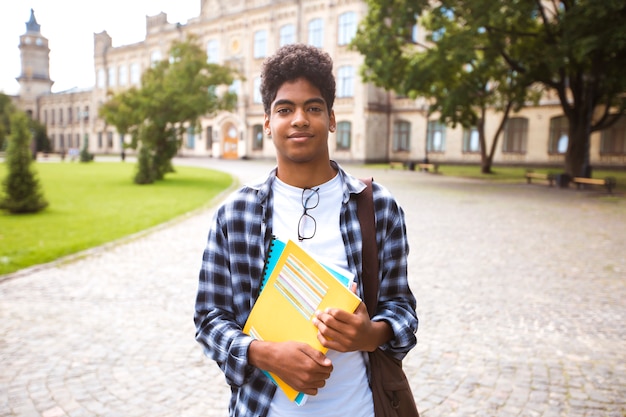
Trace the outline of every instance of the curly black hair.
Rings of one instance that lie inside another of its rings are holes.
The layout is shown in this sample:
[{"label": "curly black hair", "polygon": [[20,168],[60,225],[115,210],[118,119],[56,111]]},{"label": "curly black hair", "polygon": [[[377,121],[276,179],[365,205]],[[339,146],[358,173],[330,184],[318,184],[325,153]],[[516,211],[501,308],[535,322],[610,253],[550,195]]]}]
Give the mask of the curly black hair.
[{"label": "curly black hair", "polygon": [[294,81],[299,78],[304,78],[320,90],[322,97],[326,101],[329,113],[332,111],[336,92],[336,84],[333,72],[333,62],[329,54],[316,47],[303,44],[291,44],[279,48],[276,53],[265,60],[262,68],[260,89],[265,113],[269,115],[271,111],[271,104],[276,97],[278,89],[286,82]]}]

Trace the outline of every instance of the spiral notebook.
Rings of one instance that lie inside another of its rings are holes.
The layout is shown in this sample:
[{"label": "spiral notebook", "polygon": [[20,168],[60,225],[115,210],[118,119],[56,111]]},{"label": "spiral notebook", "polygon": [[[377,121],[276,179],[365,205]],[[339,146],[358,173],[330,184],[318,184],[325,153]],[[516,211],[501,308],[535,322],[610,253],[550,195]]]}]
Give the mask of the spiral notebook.
[{"label": "spiral notebook", "polygon": [[[311,321],[315,312],[329,307],[339,308],[353,313],[361,301],[348,287],[350,280],[338,272],[318,262],[303,249],[291,240],[283,242],[273,237],[271,250],[266,261],[261,292],[242,331],[258,340],[277,341],[303,341],[324,354],[328,349],[322,346],[317,339],[317,329]],[[274,374],[265,372],[284,392],[288,398],[300,405],[306,401],[306,396],[292,388]]]}]

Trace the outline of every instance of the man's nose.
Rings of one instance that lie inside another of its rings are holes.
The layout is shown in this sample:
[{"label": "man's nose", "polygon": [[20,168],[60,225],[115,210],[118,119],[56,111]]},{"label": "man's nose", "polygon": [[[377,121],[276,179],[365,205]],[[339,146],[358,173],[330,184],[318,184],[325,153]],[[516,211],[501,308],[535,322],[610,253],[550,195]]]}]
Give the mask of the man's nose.
[{"label": "man's nose", "polygon": [[306,112],[304,109],[297,109],[294,111],[294,115],[292,121],[292,125],[296,127],[305,127],[309,125],[309,123]]}]

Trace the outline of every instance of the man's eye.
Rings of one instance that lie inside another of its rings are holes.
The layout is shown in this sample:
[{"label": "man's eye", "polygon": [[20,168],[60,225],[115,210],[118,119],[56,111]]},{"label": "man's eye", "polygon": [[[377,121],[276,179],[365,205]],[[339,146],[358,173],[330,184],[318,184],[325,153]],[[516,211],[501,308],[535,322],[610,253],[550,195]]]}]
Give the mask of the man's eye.
[{"label": "man's eye", "polygon": [[277,113],[284,114],[286,114],[290,112],[290,109],[286,108],[279,108],[281,109],[277,109]]},{"label": "man's eye", "polygon": [[320,112],[324,110],[320,107],[311,107],[310,109],[309,107],[309,111],[314,112]]}]

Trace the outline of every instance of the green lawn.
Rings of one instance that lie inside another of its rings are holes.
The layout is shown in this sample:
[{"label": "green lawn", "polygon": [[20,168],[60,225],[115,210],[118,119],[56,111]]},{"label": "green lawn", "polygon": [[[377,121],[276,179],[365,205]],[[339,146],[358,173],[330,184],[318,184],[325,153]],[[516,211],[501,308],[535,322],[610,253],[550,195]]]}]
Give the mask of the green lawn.
[{"label": "green lawn", "polygon": [[[512,183],[526,183],[524,175],[528,168],[516,167],[496,166],[492,168],[493,174],[482,174],[478,165],[455,165],[441,164],[438,169],[439,174],[447,176],[479,179],[487,181],[505,182]],[[592,178],[604,178],[610,176],[615,178],[617,182],[617,186],[614,191],[617,193],[626,193],[626,170],[613,170],[593,169],[592,174]],[[549,173],[558,174],[563,172],[563,168],[534,168],[533,171],[539,173]],[[389,169],[389,164],[374,164],[371,166],[382,169]]]},{"label": "green lawn", "polygon": [[[50,207],[37,214],[12,215],[0,210],[0,276],[26,267],[47,262],[138,232],[209,204],[213,198],[233,184],[231,175],[212,170],[190,167],[176,167],[176,173],[168,174],[165,180],[151,185],[138,186],[132,182],[136,164],[122,163],[67,163],[37,163],[33,164]],[[0,180],[6,176],[6,163],[1,163],[0,168]]]}]

